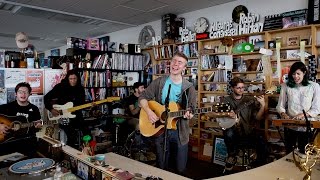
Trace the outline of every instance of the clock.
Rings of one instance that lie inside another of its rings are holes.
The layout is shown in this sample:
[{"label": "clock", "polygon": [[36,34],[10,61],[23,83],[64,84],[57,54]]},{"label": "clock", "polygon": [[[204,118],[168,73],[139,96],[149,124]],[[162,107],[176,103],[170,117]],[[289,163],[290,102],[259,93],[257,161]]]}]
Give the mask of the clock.
[{"label": "clock", "polygon": [[203,33],[208,29],[209,25],[208,20],[206,18],[202,17],[201,17],[199,18],[198,18],[194,24],[194,29],[196,33]]}]

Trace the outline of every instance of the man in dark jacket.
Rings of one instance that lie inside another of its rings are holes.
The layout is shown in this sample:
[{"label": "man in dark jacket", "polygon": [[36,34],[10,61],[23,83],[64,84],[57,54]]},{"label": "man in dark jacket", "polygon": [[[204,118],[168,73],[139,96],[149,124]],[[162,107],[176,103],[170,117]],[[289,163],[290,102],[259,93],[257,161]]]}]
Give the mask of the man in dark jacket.
[{"label": "man in dark jacket", "polygon": [[[69,70],[65,78],[50,91],[44,96],[44,100],[45,108],[49,110],[53,116],[59,116],[60,112],[53,108],[53,104],[63,105],[69,102],[72,102],[74,106],[81,105],[85,103],[85,91],[81,84],[81,80],[79,74],[74,70]],[[79,131],[84,131],[84,122],[81,110],[71,113],[77,116],[74,118],[69,118],[69,123],[65,124],[60,124],[59,127],[64,131],[67,136],[67,144],[75,148],[79,148]]]},{"label": "man in dark jacket", "polygon": [[[187,57],[182,53],[178,53],[173,56],[171,61],[170,68],[170,75],[161,77],[153,81],[140,96],[139,99],[140,106],[141,106],[148,116],[149,120],[154,123],[160,119],[150,108],[148,104],[148,101],[153,99],[161,104],[164,104],[168,93],[169,85],[171,85],[171,88],[169,96],[169,101],[177,102],[181,105],[183,109],[187,109],[192,108],[196,106],[196,93],[195,89],[191,83],[186,80],[182,78],[182,72],[185,71],[187,64]],[[193,116],[188,110],[182,119],[177,122],[177,130],[172,130],[168,129],[167,146],[166,160],[163,162],[163,152],[164,134],[161,135],[155,139],[157,151],[157,162],[159,167],[163,169],[168,169],[168,164],[169,158],[173,158],[175,161],[176,169],[178,173],[182,174],[186,167],[188,152],[189,130],[189,121]],[[174,153],[175,157],[172,157]]]}]

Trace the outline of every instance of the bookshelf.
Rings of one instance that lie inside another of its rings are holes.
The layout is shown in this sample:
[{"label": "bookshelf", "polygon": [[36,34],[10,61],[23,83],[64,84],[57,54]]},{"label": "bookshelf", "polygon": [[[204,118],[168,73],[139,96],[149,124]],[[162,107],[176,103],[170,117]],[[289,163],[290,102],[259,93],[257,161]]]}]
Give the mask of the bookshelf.
[{"label": "bookshelf", "polygon": [[[315,72],[316,70],[316,80],[320,79],[320,71],[317,67],[320,48],[320,25],[308,25],[304,26],[285,29],[280,29],[231,37],[237,41],[247,40],[257,37],[263,41],[263,47],[273,51],[270,61],[272,66],[273,74],[270,85],[262,78],[258,78],[263,75],[262,70],[258,71],[256,67],[262,56],[256,49],[252,52],[240,53],[232,53],[232,47],[223,46],[221,42],[222,38],[210,39],[195,41],[189,43],[197,43],[198,51],[198,55],[197,64],[189,67],[197,67],[198,105],[199,108],[213,105],[227,94],[228,79],[220,75],[226,74],[231,78],[235,76],[240,76],[248,80],[244,83],[248,86],[259,87],[261,91],[267,89],[274,85],[279,85],[279,78],[275,77],[275,72],[277,64],[276,48],[272,48],[268,47],[268,43],[276,40],[281,41],[280,58],[281,68],[292,65],[294,62],[301,61],[300,57],[289,56],[291,52],[303,50],[310,54],[315,55],[316,62]],[[216,130],[219,129],[214,118],[210,119],[203,114],[200,114],[197,119],[190,125],[192,133],[190,137],[189,145],[192,150],[189,150],[192,157],[196,157],[201,160],[211,161],[211,157],[203,155],[204,144],[208,143],[213,146],[213,136],[222,136],[222,131]],[[265,121],[258,127],[265,135],[266,139],[274,138],[275,134],[270,122],[272,115],[277,114],[274,109],[277,103],[279,94],[273,94],[271,95],[265,95],[266,105],[265,111],[267,115]],[[160,52],[155,49],[160,49],[164,46],[172,47],[172,49],[176,49],[177,45],[183,45],[183,43],[178,43],[174,44],[153,46],[151,51],[153,67],[160,66],[162,62],[165,68],[170,57],[162,58],[154,58],[155,52]],[[232,59],[233,67],[237,61],[239,62],[245,62],[247,67],[245,72],[239,72],[237,68],[227,69],[219,65],[219,61],[214,59],[224,57]],[[299,41],[303,40],[307,41],[304,48],[297,44],[288,44],[291,37],[298,37]],[[160,73],[153,72],[153,79],[165,74],[169,72]],[[305,58],[306,65],[309,65],[309,60]],[[256,95],[258,93],[254,93],[247,92],[246,94]],[[208,123],[214,124],[208,128]],[[250,68],[250,64],[255,64]]]}]

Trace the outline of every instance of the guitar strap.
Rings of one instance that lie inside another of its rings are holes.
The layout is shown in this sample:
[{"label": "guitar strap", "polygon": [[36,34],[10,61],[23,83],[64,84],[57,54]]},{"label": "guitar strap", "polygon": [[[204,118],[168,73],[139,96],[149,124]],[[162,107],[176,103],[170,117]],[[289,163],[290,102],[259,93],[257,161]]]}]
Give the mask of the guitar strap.
[{"label": "guitar strap", "polygon": [[183,92],[181,93],[184,93],[180,96],[183,97],[181,99],[181,103],[180,104],[183,109],[187,109],[187,107],[188,109],[187,104],[189,105],[190,104],[186,102],[189,101],[187,99],[189,95],[189,88],[187,89]]}]

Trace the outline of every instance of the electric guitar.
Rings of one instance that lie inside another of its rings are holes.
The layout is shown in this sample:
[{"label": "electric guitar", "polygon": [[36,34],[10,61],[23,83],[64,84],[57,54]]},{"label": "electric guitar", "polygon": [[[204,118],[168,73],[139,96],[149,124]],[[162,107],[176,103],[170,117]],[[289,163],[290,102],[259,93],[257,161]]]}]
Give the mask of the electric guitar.
[{"label": "electric guitar", "polygon": [[30,122],[28,122],[27,118],[23,116],[8,116],[0,114],[0,124],[3,124],[8,126],[9,128],[8,133],[4,134],[0,133],[0,143],[7,141],[16,137],[16,136],[20,136],[26,134],[27,134],[30,129],[30,127],[36,126],[39,123],[41,123],[41,125],[49,125],[56,124],[56,121],[45,121],[41,120]]},{"label": "electric guitar", "polygon": [[[164,130],[164,126],[166,115],[165,110],[165,106],[158,103],[159,102],[153,101],[148,101],[149,108],[159,117],[159,120],[154,123],[150,122],[149,118],[146,112],[142,109],[140,110],[139,123],[140,132],[144,137],[158,136],[162,134]],[[183,117],[183,115],[188,111],[186,110],[180,110],[179,111],[180,107],[177,103],[173,102],[169,102],[169,108],[170,112],[168,113],[167,128],[168,129],[172,129],[176,130],[177,128],[177,121],[178,121],[177,117]],[[200,108],[190,111],[194,114],[205,113],[214,111],[218,108],[221,108],[230,109],[229,105],[227,104],[223,104],[221,103],[220,105],[212,107],[208,107]]]},{"label": "electric guitar", "polygon": [[68,123],[69,123],[69,118],[74,118],[77,116],[71,113],[76,111],[79,110],[90,107],[94,105],[96,105],[104,103],[116,101],[120,100],[120,97],[107,97],[107,98],[102,100],[77,106],[73,107],[73,103],[71,102],[69,102],[63,105],[56,105],[58,104],[53,105],[53,108],[59,111],[61,113],[57,116],[53,116],[51,112],[49,110],[48,113],[48,119],[51,120],[62,120],[59,122]]}]

